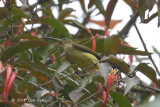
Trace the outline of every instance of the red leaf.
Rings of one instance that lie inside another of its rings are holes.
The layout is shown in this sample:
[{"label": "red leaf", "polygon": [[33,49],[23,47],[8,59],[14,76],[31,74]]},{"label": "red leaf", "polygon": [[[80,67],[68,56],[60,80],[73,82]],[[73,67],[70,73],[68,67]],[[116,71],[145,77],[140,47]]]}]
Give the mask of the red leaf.
[{"label": "red leaf", "polygon": [[[114,25],[116,25],[122,21],[123,20],[112,20],[111,19],[109,28],[112,29],[116,26]],[[105,25],[105,20],[99,21],[94,20],[90,19],[89,20],[89,21],[99,25],[99,26],[104,27]]]}]

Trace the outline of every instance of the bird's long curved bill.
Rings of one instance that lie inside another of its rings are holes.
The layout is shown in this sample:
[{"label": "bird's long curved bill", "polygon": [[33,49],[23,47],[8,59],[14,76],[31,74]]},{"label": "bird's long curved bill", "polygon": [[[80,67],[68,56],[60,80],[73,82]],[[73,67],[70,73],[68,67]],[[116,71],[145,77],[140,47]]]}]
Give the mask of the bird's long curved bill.
[{"label": "bird's long curved bill", "polygon": [[50,37],[43,37],[40,39],[47,39],[54,40],[58,42],[61,42],[61,39]]}]

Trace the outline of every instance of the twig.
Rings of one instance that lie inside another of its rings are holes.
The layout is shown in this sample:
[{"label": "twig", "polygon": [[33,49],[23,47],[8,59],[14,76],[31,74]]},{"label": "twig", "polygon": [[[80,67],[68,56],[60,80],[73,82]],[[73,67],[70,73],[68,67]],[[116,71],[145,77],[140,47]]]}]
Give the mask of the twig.
[{"label": "twig", "polygon": [[138,16],[138,9],[128,22],[122,29],[119,33],[118,31],[118,35],[117,33],[118,36],[123,38],[123,36],[124,38],[132,26],[135,22]]},{"label": "twig", "polygon": [[[76,73],[70,73],[72,74],[62,76],[59,78],[57,79],[59,80],[70,76]],[[52,80],[49,81],[42,84],[37,85],[40,86],[40,87],[48,84],[54,81]]]},{"label": "twig", "polygon": [[[30,81],[28,81],[28,83],[36,88],[43,90],[47,90],[42,87],[38,87],[40,86]],[[25,79],[17,75],[17,79],[22,80],[23,80]]]},{"label": "twig", "polygon": [[[64,75],[58,78],[58,80],[71,76],[76,73],[70,73],[72,74]],[[54,81],[52,80],[49,81],[44,83],[37,86],[41,86],[46,85]],[[91,65],[79,71],[81,72],[95,65],[95,63]],[[97,63],[96,62],[96,64],[97,64]]]},{"label": "twig", "polygon": [[[144,48],[147,53],[148,51],[148,50],[143,39],[137,26],[136,25],[135,23],[134,26],[136,30],[141,41]],[[153,57],[149,54],[148,56],[156,70],[157,73],[160,77],[160,73],[155,63],[152,58]]]},{"label": "twig", "polygon": [[78,105],[84,102],[94,96],[103,91],[103,89],[102,89],[98,91],[88,97],[81,101],[76,104]]},{"label": "twig", "polygon": [[157,12],[153,14],[149,17],[149,18],[144,20],[143,23],[148,23],[149,22],[153,19],[158,16],[158,12]]},{"label": "twig", "polygon": [[82,44],[83,45],[87,44],[88,43],[97,38],[98,37],[94,36],[96,37],[89,40]]},{"label": "twig", "polygon": [[145,85],[141,83],[142,84],[136,84],[145,88],[147,88],[151,90],[156,91],[158,93],[160,93],[160,89],[155,88]]}]

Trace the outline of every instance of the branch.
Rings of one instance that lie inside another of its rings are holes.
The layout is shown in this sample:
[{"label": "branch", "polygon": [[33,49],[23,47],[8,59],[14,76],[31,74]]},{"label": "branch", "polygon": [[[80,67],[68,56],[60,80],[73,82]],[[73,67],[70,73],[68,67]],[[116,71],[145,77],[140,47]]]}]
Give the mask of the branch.
[{"label": "branch", "polygon": [[[36,88],[43,90],[47,90],[45,89],[42,87],[41,87],[38,85],[30,81],[28,81],[28,83]],[[17,77],[16,78],[22,81],[23,80],[25,79],[17,75]]]},{"label": "branch", "polygon": [[153,14],[149,17],[149,18],[144,20],[143,23],[148,23],[149,22],[153,19],[158,16],[158,12],[157,12]]},{"label": "branch", "polygon": [[122,38],[126,36],[133,24],[134,24],[136,20],[139,15],[138,9],[128,22],[122,29],[120,32],[119,31],[117,35],[120,37],[122,37]]},{"label": "branch", "polygon": [[[136,30],[141,41],[144,48],[147,53],[148,51],[148,50],[142,37],[137,26],[136,25],[135,23],[134,26]],[[153,59],[151,55],[148,55],[148,56],[156,70],[157,73],[160,77],[160,73],[154,61],[153,60]]]},{"label": "branch", "polygon": [[104,90],[102,89],[98,91],[88,97],[77,103],[77,105],[78,105],[84,102],[94,96],[98,94]]},{"label": "branch", "polygon": [[136,84],[138,85],[145,88],[155,91],[155,92],[160,93],[160,89],[151,87],[143,84],[142,83],[140,84]]}]

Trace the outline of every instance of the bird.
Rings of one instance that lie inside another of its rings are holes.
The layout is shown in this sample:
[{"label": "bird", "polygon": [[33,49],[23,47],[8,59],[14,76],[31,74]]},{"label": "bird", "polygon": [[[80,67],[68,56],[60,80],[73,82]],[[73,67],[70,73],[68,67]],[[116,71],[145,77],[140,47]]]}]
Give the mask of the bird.
[{"label": "bird", "polygon": [[91,49],[85,46],[78,44],[74,43],[71,39],[67,38],[59,39],[60,38],[46,37],[42,37],[42,39],[48,39],[53,40],[59,42],[63,46],[65,54],[67,60],[73,64],[75,64],[82,69],[91,70],[98,70],[99,68],[97,62],[98,64],[98,62],[101,58],[101,56],[97,53]]}]

